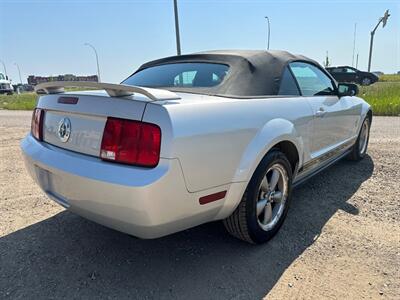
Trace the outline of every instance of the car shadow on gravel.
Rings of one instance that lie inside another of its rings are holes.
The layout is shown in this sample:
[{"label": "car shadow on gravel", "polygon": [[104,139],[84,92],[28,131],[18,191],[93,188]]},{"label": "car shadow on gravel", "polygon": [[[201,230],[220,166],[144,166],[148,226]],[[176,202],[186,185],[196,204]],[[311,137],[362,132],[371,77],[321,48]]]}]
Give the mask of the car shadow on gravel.
[{"label": "car shadow on gravel", "polygon": [[358,209],[347,202],[364,181],[370,177],[374,168],[373,160],[368,156],[358,164],[345,161],[338,163],[295,190],[292,205],[286,221],[278,235],[267,244],[260,246],[250,245],[230,237],[219,222],[207,224],[156,240],[140,240],[93,223],[66,211],[48,219],[0,238],[0,297],[20,298],[85,298],[98,299],[102,298],[159,299],[171,298],[210,299],[248,299],[261,298],[271,290],[282,274],[314,241],[327,221],[340,209],[352,214],[358,214]]}]

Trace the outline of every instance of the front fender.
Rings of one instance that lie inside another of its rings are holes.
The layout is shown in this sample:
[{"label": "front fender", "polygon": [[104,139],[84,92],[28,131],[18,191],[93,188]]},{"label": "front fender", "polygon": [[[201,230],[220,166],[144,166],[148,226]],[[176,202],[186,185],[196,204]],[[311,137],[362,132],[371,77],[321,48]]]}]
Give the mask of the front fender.
[{"label": "front fender", "polygon": [[370,110],[372,113],[372,109],[370,105],[364,99],[357,97],[352,97],[352,102],[353,100],[354,105],[361,105],[360,113],[360,117],[357,127],[356,132],[358,136],[358,134],[361,128],[362,124],[368,113]]},{"label": "front fender", "polygon": [[267,153],[272,148],[277,144],[283,141],[288,141],[294,144],[299,154],[299,165],[302,165],[302,151],[299,151],[304,148],[304,143],[303,139],[296,129],[293,123],[287,120],[281,118],[277,118],[269,121],[263,126],[254,138],[249,144],[242,156],[234,177],[232,182],[248,182],[262,159]]}]

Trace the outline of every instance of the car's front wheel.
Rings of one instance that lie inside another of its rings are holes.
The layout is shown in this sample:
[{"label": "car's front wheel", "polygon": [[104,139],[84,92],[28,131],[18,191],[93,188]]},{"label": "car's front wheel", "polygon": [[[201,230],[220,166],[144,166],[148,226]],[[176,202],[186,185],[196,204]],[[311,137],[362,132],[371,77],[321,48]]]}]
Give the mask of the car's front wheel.
[{"label": "car's front wheel", "polygon": [[371,121],[371,120],[370,116],[367,116],[364,120],[361,127],[358,138],[357,138],[356,142],[353,147],[351,152],[348,157],[349,159],[354,161],[358,161],[364,158],[366,154],[368,146],[369,140]]},{"label": "car's front wheel", "polygon": [[271,150],[263,159],[257,168],[250,181],[240,203],[231,216],[224,220],[224,225],[229,233],[238,238],[251,243],[264,243],[273,237],[282,225],[288,210],[291,197],[292,171],[289,161],[283,153],[278,150]]}]

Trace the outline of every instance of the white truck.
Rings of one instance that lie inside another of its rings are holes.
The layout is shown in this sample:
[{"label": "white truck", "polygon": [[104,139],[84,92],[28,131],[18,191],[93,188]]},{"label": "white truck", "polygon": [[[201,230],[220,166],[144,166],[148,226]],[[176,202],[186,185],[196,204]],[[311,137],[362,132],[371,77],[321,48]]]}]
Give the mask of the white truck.
[{"label": "white truck", "polygon": [[0,73],[0,94],[6,94],[10,95],[13,94],[13,88],[11,84],[11,80],[9,80],[8,76],[7,76],[2,73]]}]

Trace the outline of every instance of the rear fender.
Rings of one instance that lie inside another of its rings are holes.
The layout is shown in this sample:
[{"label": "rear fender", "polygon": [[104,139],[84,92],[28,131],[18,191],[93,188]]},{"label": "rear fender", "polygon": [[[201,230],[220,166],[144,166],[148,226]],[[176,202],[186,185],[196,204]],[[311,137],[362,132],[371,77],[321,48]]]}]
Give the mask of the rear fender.
[{"label": "rear fender", "polygon": [[274,119],[265,124],[248,146],[243,155],[234,177],[233,182],[248,181],[250,180],[252,175],[262,159],[275,145],[283,141],[288,141],[294,144],[299,154],[299,165],[302,165],[302,157],[299,150],[303,148],[304,143],[301,137],[297,132],[294,125],[290,121],[283,119]]},{"label": "rear fender", "polygon": [[243,154],[233,179],[234,185],[233,183],[223,208],[220,212],[218,217],[221,219],[228,217],[236,208],[240,202],[250,180],[257,167],[265,155],[277,144],[283,141],[288,141],[294,144],[299,154],[299,165],[302,165],[302,156],[299,150],[303,149],[303,140],[298,134],[294,126],[290,121],[283,119],[273,119],[264,125],[262,128],[250,143]]}]

